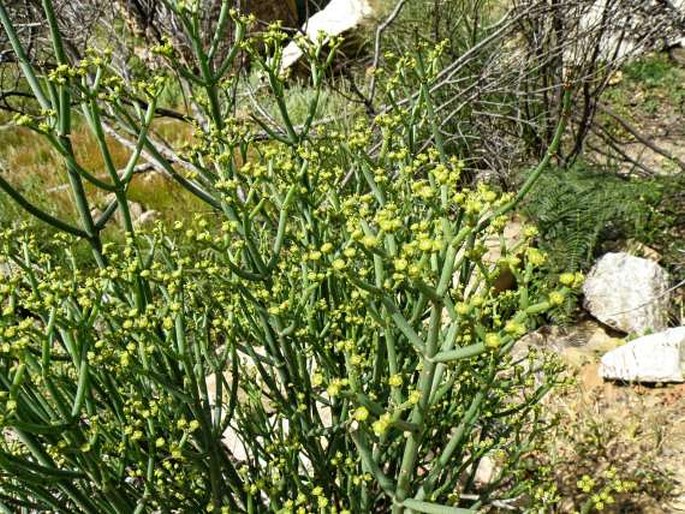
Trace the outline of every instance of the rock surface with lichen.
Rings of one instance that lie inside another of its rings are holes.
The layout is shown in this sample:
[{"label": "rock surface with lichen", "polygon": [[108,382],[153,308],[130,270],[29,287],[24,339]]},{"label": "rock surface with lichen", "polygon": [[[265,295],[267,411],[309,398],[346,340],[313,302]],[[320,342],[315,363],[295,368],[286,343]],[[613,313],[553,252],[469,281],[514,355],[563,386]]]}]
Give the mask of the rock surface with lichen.
[{"label": "rock surface with lichen", "polygon": [[649,331],[661,331],[667,327],[668,315],[670,301],[668,273],[653,261],[618,252],[606,254],[598,260],[588,274],[583,287],[584,306],[591,315],[606,325],[621,332],[643,334]]}]

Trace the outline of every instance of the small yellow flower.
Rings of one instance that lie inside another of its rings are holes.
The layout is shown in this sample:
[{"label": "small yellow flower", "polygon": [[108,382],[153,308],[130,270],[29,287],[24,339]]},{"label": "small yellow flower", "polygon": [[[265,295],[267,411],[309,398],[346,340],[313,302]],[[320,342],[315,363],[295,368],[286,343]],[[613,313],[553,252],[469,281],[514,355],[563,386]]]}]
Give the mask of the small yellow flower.
[{"label": "small yellow flower", "polygon": [[497,194],[493,191],[491,190],[487,190],[483,192],[482,197],[484,201],[490,203],[494,202],[497,198]]},{"label": "small yellow flower", "polygon": [[595,481],[588,475],[584,475],[577,483],[577,487],[582,491],[586,493],[589,493],[595,485]]},{"label": "small yellow flower", "polygon": [[584,275],[580,272],[576,272],[574,275],[574,280],[573,287],[576,288],[580,287],[583,283],[585,279]]},{"label": "small yellow flower", "polygon": [[388,380],[388,384],[392,387],[399,387],[402,385],[403,381],[402,376],[399,374],[393,374]]},{"label": "small yellow flower", "polygon": [[500,346],[502,341],[500,337],[497,333],[488,333],[485,337],[485,344],[486,348],[492,349],[496,349]]},{"label": "small yellow flower", "polygon": [[369,412],[367,408],[363,406],[360,406],[354,411],[353,416],[354,419],[360,422],[363,422],[367,420],[369,415]]},{"label": "small yellow flower", "polygon": [[356,254],[356,249],[352,247],[348,247],[343,251],[343,255],[346,257],[350,258],[355,256]]},{"label": "small yellow flower", "polygon": [[537,227],[528,225],[530,226],[525,226],[524,232],[523,230],[524,237],[528,238],[532,238],[537,236],[539,233]]},{"label": "small yellow flower", "polygon": [[340,392],[341,386],[341,384],[339,380],[335,380],[329,384],[327,388],[327,392],[330,397],[333,398],[337,396]]},{"label": "small yellow flower", "polygon": [[433,241],[429,239],[423,239],[419,241],[419,245],[418,246],[421,251],[426,252],[431,251],[433,248]]},{"label": "small yellow flower", "polygon": [[391,418],[389,413],[385,413],[377,420],[373,422],[372,427],[375,434],[379,437],[386,433],[389,428],[391,424]]},{"label": "small yellow flower", "polygon": [[414,405],[418,404],[421,398],[421,394],[419,391],[415,390],[409,394],[409,396],[408,400],[410,404]]},{"label": "small yellow flower", "polygon": [[399,271],[403,271],[407,269],[408,263],[406,259],[402,258],[399,258],[394,261],[394,266],[395,270]]},{"label": "small yellow flower", "polygon": [[562,291],[555,291],[549,294],[549,303],[554,306],[558,306],[563,304],[564,302],[565,297]]},{"label": "small yellow flower", "polygon": [[365,236],[361,239],[361,243],[367,248],[373,248],[377,246],[378,242],[377,238],[373,236],[369,235],[366,235],[368,236]]},{"label": "small yellow flower", "polygon": [[572,273],[562,273],[559,278],[559,281],[562,285],[570,287],[572,286],[575,280],[575,275]]},{"label": "small yellow flower", "polygon": [[509,320],[506,324],[504,329],[506,333],[516,337],[523,335],[526,331],[526,327],[521,323],[514,320]]},{"label": "small yellow flower", "polygon": [[546,255],[538,249],[530,247],[526,251],[526,256],[529,263],[534,266],[540,266],[545,263],[546,259]]}]

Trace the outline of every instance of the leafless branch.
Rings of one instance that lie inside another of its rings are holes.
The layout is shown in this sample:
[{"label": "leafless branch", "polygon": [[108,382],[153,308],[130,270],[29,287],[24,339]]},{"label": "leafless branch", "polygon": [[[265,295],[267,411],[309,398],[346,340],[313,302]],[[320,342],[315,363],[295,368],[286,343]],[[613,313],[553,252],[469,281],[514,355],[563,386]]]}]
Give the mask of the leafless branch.
[{"label": "leafless branch", "polygon": [[605,113],[621,125],[621,127],[631,134],[637,141],[653,151],[675,163],[683,170],[685,170],[685,162],[676,156],[659,146],[641,133],[630,123],[607,106],[603,104],[598,105],[599,110]]}]

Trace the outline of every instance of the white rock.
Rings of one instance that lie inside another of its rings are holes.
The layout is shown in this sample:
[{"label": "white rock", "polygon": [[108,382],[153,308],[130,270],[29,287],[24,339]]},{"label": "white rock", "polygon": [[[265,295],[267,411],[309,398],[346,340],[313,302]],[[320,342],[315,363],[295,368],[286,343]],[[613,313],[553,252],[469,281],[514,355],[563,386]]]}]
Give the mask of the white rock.
[{"label": "white rock", "polygon": [[488,454],[482,457],[479,462],[474,477],[474,481],[477,486],[482,487],[489,485],[498,478],[502,471],[501,466],[499,466],[493,456]]},{"label": "white rock", "polygon": [[602,357],[599,372],[601,377],[606,379],[633,382],[685,382],[685,326],[666,330],[662,332],[641,337],[609,352]]},{"label": "white rock", "polygon": [[248,458],[248,454],[246,446],[240,438],[237,431],[229,424],[222,434],[222,444],[230,451],[233,458],[240,462],[245,462]]},{"label": "white rock", "polygon": [[564,49],[564,62],[568,64],[581,65],[589,58],[594,58],[594,50],[597,45],[599,60],[613,62],[636,58],[648,51],[675,44],[684,35],[680,28],[685,17],[685,1],[679,0],[663,1],[659,0],[629,1],[599,0],[585,0],[580,2],[569,2],[568,15],[569,22],[579,16],[577,28],[571,21],[568,29],[578,31]]},{"label": "white rock", "polygon": [[128,203],[129,205],[129,209],[130,215],[133,220],[140,218],[146,211],[142,205],[136,202],[129,201]]},{"label": "white rock", "polygon": [[587,276],[583,288],[583,292],[585,296],[584,307],[597,319],[608,326],[623,332],[643,334],[648,331],[660,331],[666,328],[670,301],[668,272],[652,261],[622,253],[607,253],[595,264]]},{"label": "white rock", "polygon": [[[339,35],[346,31],[356,27],[364,20],[373,14],[373,10],[368,0],[332,0],[326,7],[309,18],[302,28],[303,31],[311,41],[316,42],[321,32],[326,39]],[[302,49],[293,41],[287,45],[283,52],[281,70],[285,70],[294,64],[303,54]]]},{"label": "white rock", "polygon": [[12,266],[8,263],[10,262],[0,262],[0,276],[4,277],[9,278],[13,275],[13,271]]}]

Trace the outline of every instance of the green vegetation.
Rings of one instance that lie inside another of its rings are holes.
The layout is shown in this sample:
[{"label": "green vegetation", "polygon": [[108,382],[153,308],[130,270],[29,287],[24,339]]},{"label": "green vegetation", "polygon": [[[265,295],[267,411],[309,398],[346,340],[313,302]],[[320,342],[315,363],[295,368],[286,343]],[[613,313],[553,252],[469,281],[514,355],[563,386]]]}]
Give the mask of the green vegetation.
[{"label": "green vegetation", "polygon": [[[587,272],[598,256],[609,250],[627,250],[641,254],[640,245],[645,245],[660,254],[660,264],[671,272],[676,283],[685,279],[685,269],[681,236],[685,219],[682,200],[683,175],[648,178],[621,178],[611,171],[586,163],[577,163],[570,169],[552,169],[541,177],[523,205],[522,212],[540,230],[539,247],[548,257],[541,275],[542,287],[548,287],[548,281],[560,273],[571,271]],[[569,297],[562,308],[554,311],[554,320],[566,323],[572,320],[577,306],[577,298]]]},{"label": "green vegetation", "polygon": [[573,270],[587,271],[596,257],[601,245],[609,241],[635,239],[648,243],[664,229],[666,221],[658,209],[661,202],[664,188],[672,181],[668,179],[623,179],[610,172],[579,163],[571,169],[553,169],[540,179],[527,199],[524,211],[541,231],[541,247],[549,256],[549,266],[552,273]]},{"label": "green vegetation", "polygon": [[[575,81],[559,83],[534,61],[526,93],[500,85],[510,63],[495,60],[497,3],[478,0],[448,3],[459,23],[454,29],[437,23],[427,40],[415,37],[416,5],[404,11],[380,50],[378,67],[329,86],[341,41],[301,41],[306,78],[288,79],[278,67],[286,36],[275,27],[252,31],[254,20],[232,11],[224,1],[208,33],[195,2],[162,2],[186,39],[184,49],[168,40],[152,48],[156,67],[136,59],[136,80],[125,81],[111,52],[89,49],[79,61],[69,57],[52,1],[42,0],[51,66],[30,60],[7,9],[0,3],[0,20],[20,65],[13,68],[31,93],[26,111],[12,120],[20,127],[0,133],[6,148],[0,182],[0,510],[100,513],[188,512],[457,514],[511,505],[544,513],[564,504],[551,459],[541,458],[556,422],[542,407],[546,393],[567,380],[557,357],[542,351],[514,357],[513,345],[547,317],[571,311],[585,271],[600,244],[613,237],[655,243],[682,213],[667,179],[628,181],[581,164],[566,170],[550,166],[569,136]],[[604,475],[583,480],[575,506],[585,513],[637,487],[608,469]],[[514,166],[524,181],[515,192],[503,192],[471,178],[494,162]],[[504,238],[505,226],[517,208],[530,220],[515,243]],[[153,226],[137,226],[130,201],[163,213]],[[532,85],[539,82],[555,94],[540,102]],[[633,70],[640,76],[670,73],[656,66]],[[496,462],[491,478],[481,480],[479,467]],[[473,58],[455,68],[455,58],[475,48]],[[373,87],[361,91],[353,82],[373,77]],[[218,50],[227,33],[236,36],[231,46]],[[135,173],[143,161],[158,172]],[[511,276],[511,287],[499,287],[502,276]],[[461,103],[477,88],[477,99]]]},{"label": "green vegetation", "polygon": [[650,55],[628,64],[622,68],[625,80],[610,96],[612,103],[621,103],[625,104],[631,102],[631,95],[641,91],[645,98],[637,98],[641,102],[648,102],[659,105],[664,98],[669,99],[669,105],[673,106],[678,110],[682,110],[685,99],[685,70],[672,62],[666,53],[659,53]]},{"label": "green vegetation", "polygon": [[[580,281],[570,274],[552,291],[531,295],[527,287],[544,257],[525,240],[510,249],[503,240],[497,262],[484,259],[485,239],[500,236],[508,213],[522,196],[499,195],[484,186],[461,188],[463,162],[445,152],[428,88],[404,107],[375,117],[376,135],[362,118],[344,130],[318,123],[323,75],[335,52],[319,62],[320,46],[306,47],[312,76],[310,90],[286,100],[277,61],[282,36],[276,29],[235,46],[248,50],[267,80],[260,104],[274,107],[274,119],[225,117],[232,108],[204,49],[196,48],[200,71],[196,92],[208,121],[181,150],[192,169],[178,170],[149,143],[152,115],[166,78],[158,75],[131,87],[108,73],[107,61],[96,54],[72,67],[60,52],[60,35],[52,24],[58,67],[46,77],[27,67],[23,71],[43,109],[40,116],[25,115],[18,120],[43,136],[65,162],[76,217],[64,218],[33,202],[5,180],[2,189],[24,208],[61,232],[50,248],[66,261],[41,251],[33,234],[21,227],[2,232],[3,257],[11,272],[2,282],[1,353],[2,423],[9,436],[0,441],[1,505],[5,509],[40,507],[67,512],[236,511],[243,512],[321,510],[328,512],[457,512],[482,505],[494,493],[500,498],[532,493],[536,486],[526,480],[522,464],[543,431],[536,404],[557,380],[554,360],[512,362],[508,352],[536,316],[562,301]],[[135,163],[145,149],[212,213],[145,232],[134,226],[128,201]],[[402,76],[425,85],[436,79],[441,49],[418,48],[416,54],[398,59],[385,80],[392,85]],[[88,163],[72,128],[72,102],[79,106],[100,160]],[[105,136],[103,120],[106,113],[137,135],[132,153]],[[479,461],[488,454],[502,460],[501,472],[481,491],[473,480]],[[115,208],[123,215],[124,244],[108,242],[105,226]],[[543,172],[565,129],[563,116],[548,156],[533,170],[523,191]],[[508,269],[518,277],[518,287],[503,294],[493,286],[499,274]],[[91,266],[80,265],[71,252],[76,241],[87,242],[92,252]],[[116,200],[96,214],[92,209],[103,192],[113,193]],[[275,60],[250,50],[258,45],[272,46]],[[239,39],[250,21],[234,16]],[[431,134],[436,144],[416,144],[420,133]],[[194,13],[179,5],[175,12],[183,21]],[[102,179],[90,170],[103,168],[110,177]],[[5,13],[3,24],[11,36],[12,26]],[[533,370],[546,378],[531,383]],[[146,98],[145,108],[128,96]]]}]

